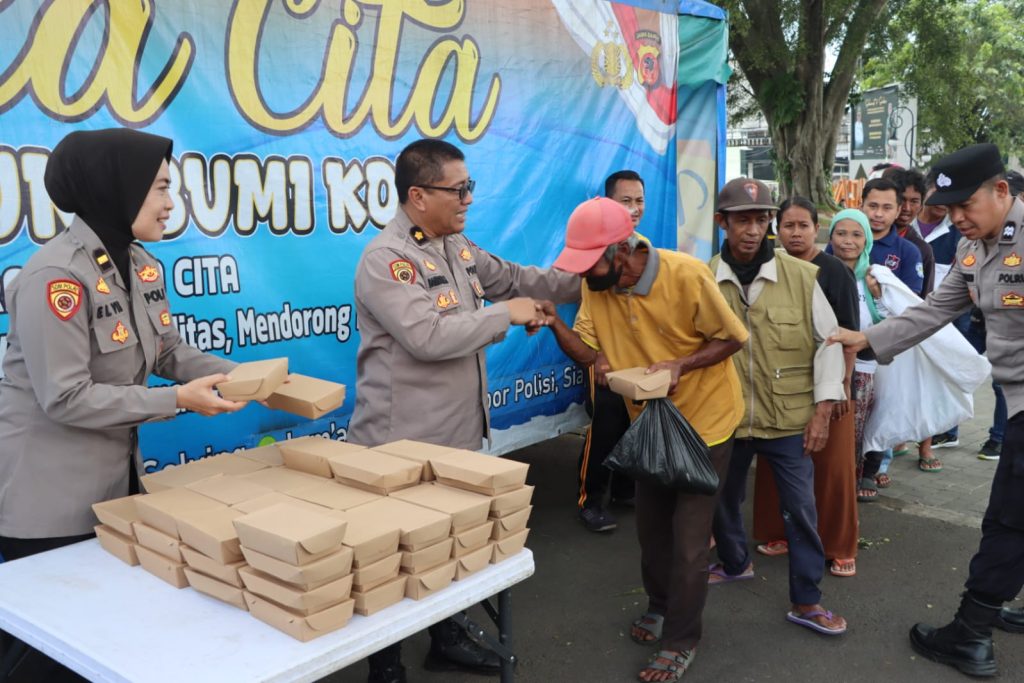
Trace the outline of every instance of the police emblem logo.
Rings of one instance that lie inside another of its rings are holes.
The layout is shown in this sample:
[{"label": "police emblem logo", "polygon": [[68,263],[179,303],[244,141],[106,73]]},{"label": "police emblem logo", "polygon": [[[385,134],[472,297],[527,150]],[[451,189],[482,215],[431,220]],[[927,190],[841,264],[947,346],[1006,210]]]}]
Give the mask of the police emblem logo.
[{"label": "police emblem logo", "polygon": [[894,270],[898,268],[902,259],[896,254],[888,254],[885,259],[884,264],[888,269]]},{"label": "police emblem logo", "polygon": [[1022,262],[1022,257],[1015,252],[1011,252],[1010,254],[1005,257],[1002,262],[1005,266],[1012,267],[1019,267]]},{"label": "police emblem logo", "polygon": [[95,287],[97,291],[103,294],[110,294],[110,288],[105,280],[101,275],[98,279]]},{"label": "police emblem logo", "polygon": [[147,265],[138,271],[137,270],[137,275],[140,280],[145,283],[151,283],[157,281],[159,277],[159,272],[157,268],[152,265]]},{"label": "police emblem logo", "polygon": [[1011,241],[1014,239],[1016,231],[1016,224],[1013,222],[1008,222],[1004,227],[1002,231],[1002,241]]},{"label": "police emblem logo", "polygon": [[1021,295],[1015,292],[1009,292],[1001,297],[1002,305],[1008,307],[1024,307],[1024,296]]},{"label": "police emblem logo", "polygon": [[961,261],[962,265],[966,267],[970,267],[974,265],[977,260],[974,253],[970,253]]},{"label": "police emblem logo", "polygon": [[459,253],[459,257],[464,261],[472,261],[472,255],[468,248],[463,247]]},{"label": "police emblem logo", "polygon": [[111,339],[116,342],[123,345],[127,340],[129,336],[129,331],[119,319],[111,335]]},{"label": "police emblem logo", "polygon": [[168,310],[164,309],[160,314],[159,318],[162,325],[166,326],[170,326],[171,322],[171,316]]},{"label": "police emblem logo", "polygon": [[414,284],[416,280],[416,272],[412,265],[409,261],[402,259],[398,259],[389,264],[392,279],[405,284]]},{"label": "police emblem logo", "polygon": [[940,188],[944,188],[952,186],[952,180],[947,176],[943,173],[940,173],[936,180],[936,186]]},{"label": "police emblem logo", "polygon": [[423,262],[424,267],[431,271],[437,271],[437,266],[432,262],[430,260],[424,259]]},{"label": "police emblem logo", "polygon": [[438,295],[436,301],[436,305],[442,309],[446,309],[452,305],[451,300],[443,293]]},{"label": "police emblem logo", "polygon": [[474,291],[478,297],[483,298],[484,296],[484,292],[482,287],[479,281],[474,279],[471,283]]},{"label": "police emblem logo", "polygon": [[66,321],[73,317],[81,305],[82,286],[76,281],[64,279],[50,281],[47,286],[47,301],[52,312],[62,321]]},{"label": "police emblem logo", "polygon": [[449,297],[451,301],[451,305],[458,305],[459,301],[458,297],[456,293],[453,289],[450,289],[448,293]]}]

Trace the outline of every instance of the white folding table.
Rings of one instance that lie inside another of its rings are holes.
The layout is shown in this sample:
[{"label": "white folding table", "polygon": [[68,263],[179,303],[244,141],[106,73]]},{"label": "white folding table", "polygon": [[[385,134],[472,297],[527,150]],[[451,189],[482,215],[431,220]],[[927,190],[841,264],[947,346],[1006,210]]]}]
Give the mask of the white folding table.
[{"label": "white folding table", "polygon": [[[369,617],[354,616],[346,627],[304,644],[266,625],[245,612],[187,588],[177,590],[138,567],[129,567],[102,550],[95,539],[0,565],[0,628],[94,682],[170,683],[293,682],[314,681],[482,601],[498,627],[500,641],[507,649],[510,623],[509,587],[534,574],[533,554],[527,549],[497,565],[492,565],[420,601],[405,600]],[[503,666],[502,681],[512,681],[513,660]],[[497,609],[486,601],[497,594]]]}]

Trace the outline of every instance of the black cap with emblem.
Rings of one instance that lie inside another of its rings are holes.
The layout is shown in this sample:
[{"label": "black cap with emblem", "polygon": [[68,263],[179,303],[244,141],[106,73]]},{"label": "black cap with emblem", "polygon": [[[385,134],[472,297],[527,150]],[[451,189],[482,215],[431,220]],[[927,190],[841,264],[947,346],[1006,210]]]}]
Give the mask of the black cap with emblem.
[{"label": "black cap with emblem", "polygon": [[1005,175],[1005,168],[999,151],[995,144],[984,143],[972,145],[961,149],[938,160],[932,167],[936,190],[926,201],[926,205],[946,205],[957,204],[967,200],[985,182],[995,177]]}]

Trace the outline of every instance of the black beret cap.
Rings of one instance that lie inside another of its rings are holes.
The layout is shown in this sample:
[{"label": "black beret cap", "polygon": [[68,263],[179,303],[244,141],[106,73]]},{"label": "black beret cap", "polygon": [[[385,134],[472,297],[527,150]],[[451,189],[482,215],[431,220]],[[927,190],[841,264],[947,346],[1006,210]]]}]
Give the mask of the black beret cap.
[{"label": "black beret cap", "polygon": [[960,203],[968,199],[986,180],[1005,174],[1005,168],[999,151],[995,144],[984,143],[965,147],[942,158],[931,166],[935,180],[936,192],[929,197],[925,203],[929,205],[947,205]]}]

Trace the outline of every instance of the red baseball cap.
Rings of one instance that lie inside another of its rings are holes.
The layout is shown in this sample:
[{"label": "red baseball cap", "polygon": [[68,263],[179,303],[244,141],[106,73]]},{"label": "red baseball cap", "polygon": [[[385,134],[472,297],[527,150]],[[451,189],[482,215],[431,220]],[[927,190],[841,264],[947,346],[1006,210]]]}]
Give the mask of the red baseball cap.
[{"label": "red baseball cap", "polygon": [[568,272],[580,274],[590,270],[598,261],[608,247],[623,241],[634,232],[631,215],[625,207],[610,198],[600,197],[582,202],[573,212],[568,221],[566,232],[566,245],[554,263],[554,267]]}]

